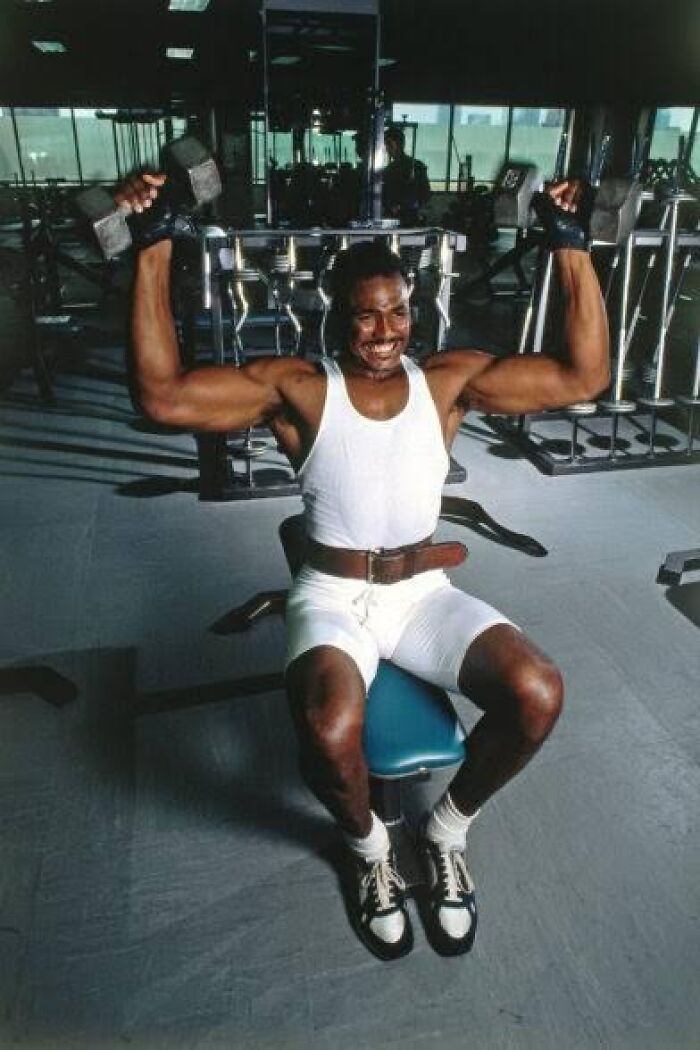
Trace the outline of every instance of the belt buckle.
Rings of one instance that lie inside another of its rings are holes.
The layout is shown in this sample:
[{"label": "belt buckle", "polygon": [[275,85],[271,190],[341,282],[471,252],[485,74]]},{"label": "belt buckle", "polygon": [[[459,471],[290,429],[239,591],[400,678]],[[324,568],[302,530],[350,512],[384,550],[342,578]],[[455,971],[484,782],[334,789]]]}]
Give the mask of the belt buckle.
[{"label": "belt buckle", "polygon": [[372,548],[367,551],[367,561],[366,582],[373,584],[377,581],[375,577],[375,566],[374,564],[375,558],[381,554],[381,548]]}]

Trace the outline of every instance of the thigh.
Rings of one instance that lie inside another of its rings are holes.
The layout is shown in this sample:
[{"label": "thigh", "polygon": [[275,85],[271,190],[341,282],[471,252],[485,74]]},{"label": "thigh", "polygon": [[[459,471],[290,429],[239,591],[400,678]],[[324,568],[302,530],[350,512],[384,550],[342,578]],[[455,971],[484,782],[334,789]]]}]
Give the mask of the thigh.
[{"label": "thigh", "polygon": [[366,696],[365,684],[357,664],[348,654],[332,646],[322,645],[307,650],[295,659],[288,667],[285,674],[285,683],[293,719],[302,744],[312,743],[316,737],[339,743],[347,739],[349,733],[358,739],[363,727]]},{"label": "thigh", "polygon": [[476,638],[466,651],[459,674],[459,690],[484,710],[495,705],[513,702],[518,705],[521,700],[541,696],[551,688],[556,692],[562,691],[561,675],[553,661],[530,639],[522,632],[508,624],[499,624],[488,629]]},{"label": "thigh", "polygon": [[321,649],[343,654],[360,676],[365,692],[369,689],[377,670],[379,654],[375,638],[353,609],[351,594],[342,579],[336,587],[329,578],[318,579],[309,573],[295,584],[290,593],[285,614],[287,638],[285,666],[286,673],[306,653]]},{"label": "thigh", "polygon": [[431,683],[451,691],[460,691],[462,673],[465,656],[472,648],[477,640],[497,625],[506,628],[515,635],[520,633],[506,616],[488,604],[447,583],[418,602],[403,630],[391,655],[392,662]]}]

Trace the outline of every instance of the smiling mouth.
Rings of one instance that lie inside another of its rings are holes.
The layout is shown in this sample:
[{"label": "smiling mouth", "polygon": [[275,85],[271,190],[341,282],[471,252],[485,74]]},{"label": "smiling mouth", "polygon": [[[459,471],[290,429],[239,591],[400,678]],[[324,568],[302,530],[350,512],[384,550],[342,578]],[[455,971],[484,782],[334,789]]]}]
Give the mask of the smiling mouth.
[{"label": "smiling mouth", "polygon": [[363,349],[374,357],[387,358],[394,356],[398,345],[396,341],[391,341],[391,342],[367,344]]}]

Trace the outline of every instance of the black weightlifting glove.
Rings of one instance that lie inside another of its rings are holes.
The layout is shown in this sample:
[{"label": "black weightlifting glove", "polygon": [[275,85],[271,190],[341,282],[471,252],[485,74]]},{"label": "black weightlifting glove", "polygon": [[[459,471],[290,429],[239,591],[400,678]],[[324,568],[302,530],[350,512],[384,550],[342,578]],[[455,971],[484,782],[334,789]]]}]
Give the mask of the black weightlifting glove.
[{"label": "black weightlifting glove", "polygon": [[595,192],[589,184],[584,184],[581,189],[576,211],[567,211],[557,206],[555,202],[549,194],[542,192],[533,195],[532,206],[544,230],[546,243],[551,250],[568,249],[588,251],[590,244],[589,228]]},{"label": "black weightlifting glove", "polygon": [[135,249],[140,250],[166,239],[178,240],[197,238],[198,230],[191,215],[182,209],[178,209],[165,197],[161,197],[152,208],[138,214],[134,214],[129,217],[129,224]]}]

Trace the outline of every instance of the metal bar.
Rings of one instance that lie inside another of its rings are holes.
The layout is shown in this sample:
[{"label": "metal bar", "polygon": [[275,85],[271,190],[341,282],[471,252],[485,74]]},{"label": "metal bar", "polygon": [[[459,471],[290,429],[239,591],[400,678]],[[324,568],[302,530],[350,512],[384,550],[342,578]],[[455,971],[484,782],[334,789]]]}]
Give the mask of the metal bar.
[{"label": "metal bar", "polygon": [[536,318],[535,332],[533,344],[533,353],[540,353],[542,349],[542,345],[544,337],[553,266],[553,252],[549,251],[547,256]]},{"label": "metal bar", "polygon": [[122,171],[119,152],[119,147],[116,122],[113,119],[112,124],[113,142],[115,157],[115,162],[118,180],[121,180],[122,176]]},{"label": "metal bar", "polygon": [[662,302],[660,314],[658,352],[658,361],[654,387],[654,398],[658,399],[660,394],[668,328],[668,312],[670,288],[674,259],[679,203],[676,199],[671,202],[671,212],[663,284]]},{"label": "metal bar", "polygon": [[18,163],[19,165],[22,182],[26,187],[26,176],[24,166],[22,160],[20,140],[14,107],[10,107],[10,111],[13,130],[17,152]]},{"label": "metal bar", "polygon": [[[451,175],[452,149],[454,141],[454,114],[455,106],[451,102],[449,110],[448,135],[448,139],[447,162],[445,180],[445,192],[449,191],[450,187]],[[458,157],[458,165],[459,163],[459,155]]]},{"label": "metal bar", "polygon": [[508,107],[508,112],[505,141],[504,150],[504,160],[506,163],[509,159],[510,150],[512,135],[512,123],[513,107]]},{"label": "metal bar", "polygon": [[77,131],[77,126],[75,116],[75,110],[71,106],[71,119],[74,142],[76,157],[78,176],[81,186],[83,183],[83,178],[82,169]]},{"label": "metal bar", "polygon": [[623,273],[621,285],[621,300],[618,332],[616,372],[613,397],[614,402],[620,401],[622,396],[623,371],[626,352],[626,326],[629,298],[629,291],[631,279],[634,243],[632,235],[627,238],[624,251]]},{"label": "metal bar", "polygon": [[269,113],[270,98],[268,40],[267,35],[267,4],[263,2],[261,11],[262,27],[263,60],[262,64],[263,70],[263,105],[264,109],[263,132],[263,159],[265,182],[266,221],[270,227],[273,221],[271,182],[268,159]]},{"label": "metal bar", "polygon": [[700,107],[695,106],[688,135],[684,159],[685,164],[690,164],[690,160],[692,156],[694,142],[697,131],[698,119],[700,112]]}]

